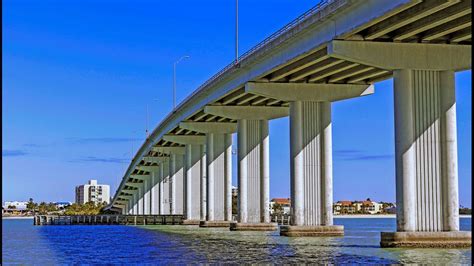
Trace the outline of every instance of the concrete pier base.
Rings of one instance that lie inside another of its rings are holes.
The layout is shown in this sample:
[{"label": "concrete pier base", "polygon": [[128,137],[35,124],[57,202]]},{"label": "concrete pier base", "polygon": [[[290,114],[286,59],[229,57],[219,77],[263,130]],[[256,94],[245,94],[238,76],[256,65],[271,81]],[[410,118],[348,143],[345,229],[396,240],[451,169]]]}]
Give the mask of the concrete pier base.
[{"label": "concrete pier base", "polygon": [[233,231],[274,231],[278,230],[278,224],[276,223],[238,223],[234,222],[230,224],[230,230]]},{"label": "concrete pier base", "polygon": [[200,220],[185,219],[187,220],[183,220],[182,223],[184,225],[200,225]]},{"label": "concrete pier base", "polygon": [[314,236],[318,237],[323,236],[344,236],[344,227],[340,225],[320,226],[285,226],[280,226],[280,235],[283,236],[295,237],[310,236]]},{"label": "concrete pier base", "polygon": [[406,247],[417,248],[458,248],[471,247],[472,240],[470,231],[445,231],[443,232],[381,232],[381,239],[380,246],[386,248]]},{"label": "concrete pier base", "polygon": [[200,222],[199,226],[202,227],[230,227],[230,221],[200,221]]}]

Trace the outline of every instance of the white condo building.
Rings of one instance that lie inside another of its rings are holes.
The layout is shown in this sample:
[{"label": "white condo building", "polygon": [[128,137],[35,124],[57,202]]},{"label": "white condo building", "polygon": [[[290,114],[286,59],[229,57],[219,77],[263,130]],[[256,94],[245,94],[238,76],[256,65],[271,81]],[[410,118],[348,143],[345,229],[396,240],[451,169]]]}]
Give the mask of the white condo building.
[{"label": "white condo building", "polygon": [[105,185],[97,184],[97,180],[89,180],[88,184],[76,186],[75,201],[79,204],[83,204],[89,202],[99,203],[103,202],[110,203],[110,189],[109,185]]}]

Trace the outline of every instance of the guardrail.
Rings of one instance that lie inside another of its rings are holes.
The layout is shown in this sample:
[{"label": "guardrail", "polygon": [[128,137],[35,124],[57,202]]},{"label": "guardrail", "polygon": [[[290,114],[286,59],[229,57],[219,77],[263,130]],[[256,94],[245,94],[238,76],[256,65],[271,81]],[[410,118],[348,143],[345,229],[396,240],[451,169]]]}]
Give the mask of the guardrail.
[{"label": "guardrail", "polygon": [[183,223],[184,217],[183,215],[34,215],[34,225],[147,225],[170,224],[174,225]]}]

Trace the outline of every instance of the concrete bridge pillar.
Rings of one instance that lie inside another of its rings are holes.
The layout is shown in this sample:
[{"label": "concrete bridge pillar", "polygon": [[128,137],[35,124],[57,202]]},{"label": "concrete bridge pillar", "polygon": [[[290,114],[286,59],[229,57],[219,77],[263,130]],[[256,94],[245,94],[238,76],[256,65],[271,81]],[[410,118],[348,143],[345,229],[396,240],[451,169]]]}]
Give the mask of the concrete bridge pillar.
[{"label": "concrete bridge pillar", "polygon": [[394,70],[395,135],[396,183],[397,225],[397,232],[382,233],[381,245],[385,247],[414,245],[425,237],[432,245],[441,246],[470,246],[470,232],[459,232],[458,172],[457,153],[456,109],[454,71],[413,70],[412,69]]},{"label": "concrete bridge pillar", "polygon": [[343,226],[333,226],[332,207],[332,149],[331,102],[344,99],[362,96],[373,93],[373,86],[365,85],[341,84],[281,83],[256,83],[252,82],[245,85],[245,92],[290,102],[289,114],[290,120],[291,198],[291,226],[281,226],[280,235],[289,236],[338,236],[343,235]]},{"label": "concrete bridge pillar", "polygon": [[207,140],[206,149],[207,170],[206,199],[207,209],[206,222],[200,224],[202,226],[212,226],[217,225],[228,226],[232,218],[231,190],[232,162],[232,135],[223,133],[207,133],[206,136]]},{"label": "concrete bridge pillar", "polygon": [[159,214],[159,167],[157,171],[152,171],[150,181],[151,185],[150,194],[150,214],[155,215]]},{"label": "concrete bridge pillar", "polygon": [[265,231],[278,229],[277,223],[270,223],[269,202],[269,144],[268,119],[284,116],[288,114],[287,108],[276,107],[248,106],[206,106],[204,112],[221,117],[237,120],[237,128],[232,130],[237,130],[238,144],[238,221],[230,224],[230,230],[260,230]]},{"label": "concrete bridge pillar", "polygon": [[315,102],[295,101],[290,103],[290,136],[291,180],[291,217],[292,215],[291,226],[285,227],[281,230],[282,235],[295,236],[339,235],[343,234],[343,226],[333,226],[332,204],[333,200],[332,175],[332,141],[331,102]]},{"label": "concrete bridge pillar", "polygon": [[135,191],[133,195],[133,210],[132,214],[137,215],[138,213],[138,191]]},{"label": "concrete bridge pillar", "polygon": [[426,44],[422,43],[390,43],[333,41],[328,47],[328,54],[334,57],[393,71],[394,83],[395,141],[397,232],[381,232],[381,247],[460,247],[471,246],[471,232],[459,232],[459,216],[457,154],[455,86],[454,77],[455,71],[471,68],[471,45]]},{"label": "concrete bridge pillar", "polygon": [[169,163],[169,159],[164,159],[162,163],[160,164],[161,168],[161,172],[160,193],[160,205],[161,209],[160,210],[160,214],[164,215],[167,214],[171,214],[170,209],[170,180]]},{"label": "concrete bridge pillar", "polygon": [[183,210],[184,184],[184,156],[180,154],[170,153],[169,167],[170,175],[169,181],[170,191],[169,190],[170,198],[170,214],[183,214]]},{"label": "concrete bridge pillar", "polygon": [[192,144],[187,144],[186,147],[185,170],[185,199],[184,210],[185,220],[182,222],[185,224],[194,224],[198,225],[201,217],[201,182],[203,174],[201,167],[202,167],[201,160],[203,159],[204,151],[204,145]]},{"label": "concrete bridge pillar", "polygon": [[[186,145],[187,155],[187,162],[194,165],[186,171],[191,175],[191,177],[200,175],[201,181],[201,185],[197,182],[193,184],[190,178],[187,182],[191,182],[191,186],[197,186],[189,191],[191,193],[200,188],[201,204],[200,218],[205,218],[205,220],[201,220],[200,225],[207,227],[228,226],[232,217],[231,192],[231,145],[232,141],[231,134],[227,134],[220,130],[216,130],[217,123],[184,122],[180,124],[180,128],[189,129],[196,132],[205,133],[207,135],[166,135],[163,139],[177,143]],[[200,169],[204,164],[201,160],[206,160],[204,168]],[[202,181],[206,180],[205,187]],[[203,152],[205,147],[206,151],[204,156]],[[187,221],[191,224],[195,221]],[[191,199],[195,196],[191,194]],[[202,162],[199,165],[198,160]],[[205,193],[201,192],[206,189]],[[193,153],[193,146],[195,150]]]},{"label": "concrete bridge pillar", "polygon": [[137,194],[137,214],[140,215],[144,214],[144,195],[143,183],[138,187]]},{"label": "concrete bridge pillar", "polygon": [[150,179],[148,178],[144,180],[143,181],[143,191],[144,189],[143,198],[143,214],[148,215],[150,214],[150,187],[151,189],[150,183]]},{"label": "concrete bridge pillar", "polygon": [[238,137],[238,179],[239,199],[238,209],[239,213],[237,222],[231,225],[231,230],[242,230],[246,229],[257,230],[278,230],[277,224],[270,223],[270,185],[269,181],[270,177],[269,154],[269,120],[254,120],[242,119],[238,121],[238,129],[237,133]]}]

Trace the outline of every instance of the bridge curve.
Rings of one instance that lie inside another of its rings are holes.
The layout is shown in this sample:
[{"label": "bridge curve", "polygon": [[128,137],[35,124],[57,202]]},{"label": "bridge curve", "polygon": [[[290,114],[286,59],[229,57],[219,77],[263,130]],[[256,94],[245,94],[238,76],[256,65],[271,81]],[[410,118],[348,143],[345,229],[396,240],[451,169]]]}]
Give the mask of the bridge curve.
[{"label": "bridge curve", "polygon": [[[457,71],[471,68],[471,2],[467,0],[368,0],[364,1],[348,0],[325,0],[279,30],[218,72],[198,88],[165,117],[141,146],[126,171],[109,207],[124,209],[128,201],[135,198],[142,182],[151,182],[145,176],[160,168],[160,158],[168,158],[174,154],[192,153],[192,145],[210,144],[209,133],[224,131],[231,134],[238,129],[231,124],[240,123],[239,130],[252,127],[252,123],[241,126],[252,117],[242,117],[242,110],[250,110],[251,115],[259,114],[263,117],[253,119],[266,120],[289,115],[304,107],[291,103],[314,98],[314,102],[330,102],[374,93],[372,84],[399,75],[402,80],[411,79],[411,74],[405,77],[399,69],[413,69],[415,74],[418,69],[435,72],[436,79],[439,71],[441,80],[445,71]],[[170,191],[179,190],[187,185],[170,182]],[[204,128],[191,123],[220,123],[219,130],[206,124]],[[321,221],[332,220],[332,214],[325,213]],[[326,108],[323,104],[306,108]],[[187,162],[177,162],[172,166],[183,165]],[[257,125],[261,132],[265,124]],[[332,179],[330,179],[331,187],[325,188],[332,191]],[[329,204],[323,199],[320,204]],[[201,187],[201,195],[206,190]],[[226,197],[230,195],[226,188]],[[262,189],[266,188],[262,182]]]}]

